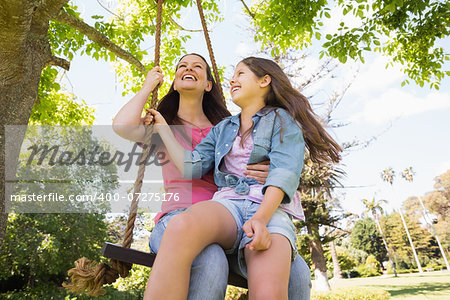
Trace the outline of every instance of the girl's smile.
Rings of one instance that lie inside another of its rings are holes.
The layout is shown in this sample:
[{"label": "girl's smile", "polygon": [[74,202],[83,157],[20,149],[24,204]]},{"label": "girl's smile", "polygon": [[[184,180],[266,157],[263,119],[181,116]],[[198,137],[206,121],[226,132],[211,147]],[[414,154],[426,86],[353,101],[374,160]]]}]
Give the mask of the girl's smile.
[{"label": "girl's smile", "polygon": [[252,72],[248,66],[243,63],[239,63],[236,68],[233,76],[230,82],[231,87],[230,92],[233,102],[242,108],[243,107],[248,105],[251,103],[253,104],[259,100],[263,100],[267,90],[270,80],[267,82],[266,76],[259,78]]}]

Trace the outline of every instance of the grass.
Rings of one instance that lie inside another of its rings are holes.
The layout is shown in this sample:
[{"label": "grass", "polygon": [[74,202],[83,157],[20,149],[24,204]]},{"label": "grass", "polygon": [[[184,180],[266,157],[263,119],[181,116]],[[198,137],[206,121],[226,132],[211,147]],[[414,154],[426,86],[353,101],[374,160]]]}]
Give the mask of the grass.
[{"label": "grass", "polygon": [[388,291],[391,295],[391,299],[403,299],[414,300],[431,299],[435,300],[440,299],[450,299],[450,272],[446,271],[438,271],[434,272],[428,272],[421,274],[417,273],[411,274],[401,274],[397,277],[390,275],[366,278],[361,278],[334,280],[330,280],[332,288],[350,287],[355,286],[361,287],[378,288]]}]

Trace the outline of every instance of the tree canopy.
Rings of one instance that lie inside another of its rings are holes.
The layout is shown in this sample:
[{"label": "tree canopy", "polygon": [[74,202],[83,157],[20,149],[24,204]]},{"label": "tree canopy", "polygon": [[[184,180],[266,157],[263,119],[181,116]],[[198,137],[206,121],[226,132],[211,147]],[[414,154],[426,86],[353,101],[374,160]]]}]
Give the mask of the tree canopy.
[{"label": "tree canopy", "polygon": [[[400,268],[417,268],[416,262],[414,262],[412,249],[409,243],[408,238],[399,213],[393,213],[383,217],[381,224],[382,223],[388,244],[394,254],[394,259]],[[406,217],[405,220],[420,261],[424,264],[428,263],[431,258],[439,258],[439,250],[433,236],[424,228],[420,227],[418,223]]]},{"label": "tree canopy", "polygon": [[386,249],[384,248],[380,233],[379,233],[373,220],[369,218],[365,218],[365,219],[357,221],[352,231],[351,236],[351,243],[354,248],[365,251],[367,253],[375,256],[380,263],[386,259]]},{"label": "tree canopy", "polygon": [[439,84],[444,77],[450,75],[450,72],[443,69],[443,65],[450,57],[443,47],[437,47],[437,42],[449,35],[449,26],[450,18],[448,1],[413,0],[369,1],[359,0],[355,1],[345,0],[339,0],[330,3],[324,0],[314,1],[260,1],[247,10],[257,28],[256,39],[264,44],[275,43],[280,48],[274,49],[274,54],[290,47],[303,48],[312,45],[314,39],[321,40],[322,36],[320,30],[324,28],[325,20],[337,16],[341,18],[338,28],[333,28],[332,32],[326,34],[321,55],[327,55],[339,59],[343,64],[350,58],[364,62],[365,54],[372,51],[381,53],[389,57],[392,63],[400,63],[405,74],[421,86],[428,82],[431,87],[438,89]]}]

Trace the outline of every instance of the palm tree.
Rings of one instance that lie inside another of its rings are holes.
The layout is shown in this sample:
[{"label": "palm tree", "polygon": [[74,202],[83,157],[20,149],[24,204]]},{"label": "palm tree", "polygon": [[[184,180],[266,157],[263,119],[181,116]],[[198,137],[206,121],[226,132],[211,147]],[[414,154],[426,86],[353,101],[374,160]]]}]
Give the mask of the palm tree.
[{"label": "palm tree", "polygon": [[381,204],[386,203],[387,203],[387,201],[383,199],[379,200],[375,200],[373,197],[371,201],[367,199],[361,199],[364,204],[366,208],[366,213],[371,213],[379,230],[389,258],[392,268],[393,268],[394,276],[397,277],[396,267],[391,254],[384,235],[379,221],[379,217],[378,213],[383,214],[383,209],[381,205]]},{"label": "palm tree", "polygon": [[[419,273],[423,273],[419,259],[413,243],[406,223],[402,212],[400,207],[398,210],[400,215],[407,234],[414,257],[418,266]],[[391,168],[387,168],[382,171],[381,176],[383,180],[384,181],[388,182],[391,186],[392,187],[395,175],[395,171]],[[412,167],[408,167],[410,168],[405,169],[403,173],[401,174],[404,179],[411,182],[413,178],[414,174]]]},{"label": "palm tree", "polygon": [[321,164],[313,163],[308,156],[305,160],[304,168],[301,176],[299,188],[306,220],[302,225],[306,226],[308,234],[311,238],[309,246],[315,277],[315,289],[319,291],[330,291],[330,287],[327,274],[327,267],[322,244],[330,241],[330,237],[323,237],[319,231],[320,226],[328,226],[335,227],[336,222],[347,215],[332,214],[333,204],[333,200],[331,193],[334,187],[343,185],[338,181],[342,178],[344,172],[335,165],[329,164]]},{"label": "palm tree", "polygon": [[[418,197],[417,197],[423,209],[422,212],[425,222],[430,226],[431,230],[430,230],[435,237],[437,241],[440,250],[445,262],[447,268],[450,272],[450,267],[448,262],[446,256],[439,239],[438,235],[437,235],[432,222],[429,220],[428,213],[427,209],[426,209],[420,196]],[[401,175],[405,180],[409,182],[413,182],[414,177],[415,173],[412,167],[409,167],[404,170]],[[421,267],[419,267],[419,270],[421,270]]]},{"label": "palm tree", "polygon": [[336,249],[334,242],[335,241],[330,241],[329,243],[330,251],[332,259],[333,265],[333,278],[338,279],[342,279],[343,277]]},{"label": "palm tree", "polygon": [[383,181],[388,182],[392,187],[394,180],[395,176],[395,171],[390,167],[385,169],[384,169],[381,174],[381,177]]}]

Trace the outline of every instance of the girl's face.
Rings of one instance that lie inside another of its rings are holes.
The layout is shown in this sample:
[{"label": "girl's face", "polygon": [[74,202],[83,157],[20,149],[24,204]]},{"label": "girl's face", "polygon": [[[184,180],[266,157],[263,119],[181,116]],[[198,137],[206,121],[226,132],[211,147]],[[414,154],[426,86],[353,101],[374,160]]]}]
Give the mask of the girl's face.
[{"label": "girl's face", "polygon": [[245,63],[240,62],[236,67],[234,74],[230,82],[231,87],[230,90],[231,96],[234,103],[242,108],[247,105],[256,101],[260,100],[264,101],[264,97],[267,92],[268,85],[270,84],[270,77],[267,75],[262,78],[258,78],[250,69]]},{"label": "girl's face", "polygon": [[196,91],[207,92],[211,90],[212,86],[212,82],[207,79],[207,66],[203,59],[196,55],[187,55],[181,59],[177,66],[174,82],[174,89],[179,92],[188,91]]}]

